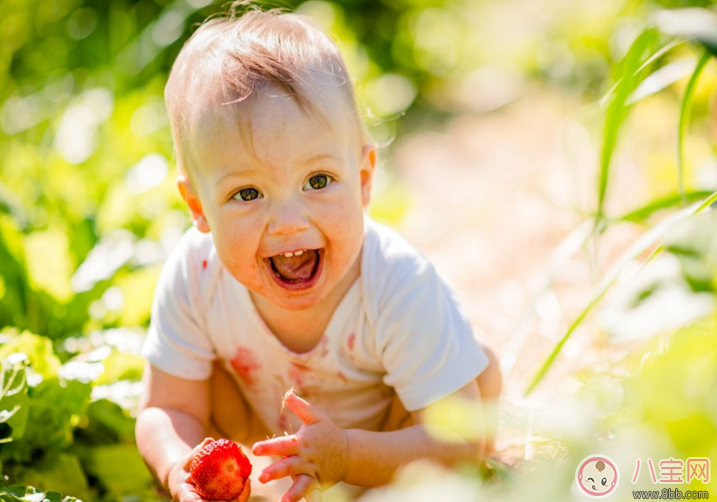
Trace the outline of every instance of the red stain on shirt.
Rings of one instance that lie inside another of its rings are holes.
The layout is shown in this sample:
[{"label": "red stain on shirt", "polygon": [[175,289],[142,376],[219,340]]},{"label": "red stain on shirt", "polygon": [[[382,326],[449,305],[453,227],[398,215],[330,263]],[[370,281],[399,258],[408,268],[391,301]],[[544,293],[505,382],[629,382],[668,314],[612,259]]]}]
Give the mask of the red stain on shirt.
[{"label": "red stain on shirt", "polygon": [[301,394],[304,392],[305,374],[306,372],[310,371],[310,368],[303,364],[292,361],[288,373],[289,378],[293,383],[298,393]]},{"label": "red stain on shirt", "polygon": [[321,339],[320,346],[320,356],[322,357],[326,357],[329,353],[328,343],[328,339],[325,337]]},{"label": "red stain on shirt", "polygon": [[356,336],[353,332],[348,338],[348,346],[349,350],[353,350],[355,345],[356,337]]},{"label": "red stain on shirt", "polygon": [[207,260],[203,260],[202,263],[202,268],[205,269],[206,269],[208,265],[208,261]]},{"label": "red stain on shirt", "polygon": [[255,384],[255,373],[261,366],[255,353],[250,349],[243,347],[239,347],[231,361],[232,367],[244,384],[251,386]]},{"label": "red stain on shirt", "polygon": [[302,372],[310,371],[310,367],[304,364],[293,361],[292,360],[291,365],[291,366],[297,370],[297,371]]}]

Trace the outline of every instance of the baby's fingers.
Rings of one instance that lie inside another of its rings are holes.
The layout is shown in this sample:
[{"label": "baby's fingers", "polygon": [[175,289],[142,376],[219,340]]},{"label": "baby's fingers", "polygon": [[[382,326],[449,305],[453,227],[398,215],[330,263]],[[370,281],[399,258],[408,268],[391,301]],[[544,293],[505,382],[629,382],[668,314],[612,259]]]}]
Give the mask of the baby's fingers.
[{"label": "baby's fingers", "polygon": [[290,436],[283,436],[265,440],[255,443],[251,451],[256,455],[261,456],[283,456],[297,455],[299,452],[299,442],[295,434]]},{"label": "baby's fingers", "polygon": [[303,497],[308,502],[321,502],[321,491],[318,482],[310,476],[302,474],[295,477],[294,482],[281,499],[281,502],[299,502]]},{"label": "baby's fingers", "polygon": [[259,477],[259,481],[264,484],[270,481],[280,479],[284,477],[297,475],[306,473],[304,460],[297,456],[291,456],[275,462],[264,469]]}]

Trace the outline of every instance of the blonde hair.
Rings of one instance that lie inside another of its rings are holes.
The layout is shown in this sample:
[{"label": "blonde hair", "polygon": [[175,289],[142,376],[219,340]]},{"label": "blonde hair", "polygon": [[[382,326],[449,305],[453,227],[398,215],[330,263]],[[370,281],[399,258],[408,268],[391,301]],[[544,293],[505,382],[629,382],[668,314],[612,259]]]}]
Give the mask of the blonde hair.
[{"label": "blonde hair", "polygon": [[211,18],[203,24],[184,45],[173,65],[165,90],[165,99],[179,167],[186,168],[187,146],[183,139],[193,138],[200,117],[209,110],[217,112],[231,105],[237,105],[260,93],[264,87],[271,85],[278,87],[288,95],[305,111],[326,121],[326,117],[316,101],[316,96],[329,87],[339,87],[343,92],[350,111],[356,121],[362,142],[368,142],[368,134],[362,121],[352,84],[337,45],[308,17],[276,10],[264,11],[254,8],[242,13],[241,8],[246,6],[246,2],[234,2],[226,16]]}]

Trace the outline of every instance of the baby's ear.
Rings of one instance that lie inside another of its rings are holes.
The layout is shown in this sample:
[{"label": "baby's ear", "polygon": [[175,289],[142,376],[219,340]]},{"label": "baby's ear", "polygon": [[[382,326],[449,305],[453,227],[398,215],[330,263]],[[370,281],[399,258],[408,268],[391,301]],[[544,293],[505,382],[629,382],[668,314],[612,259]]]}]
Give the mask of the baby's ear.
[{"label": "baby's ear", "polygon": [[203,233],[210,233],[210,228],[208,222],[204,214],[201,202],[196,193],[190,181],[185,174],[180,174],[177,179],[177,185],[180,193],[190,210],[192,219],[196,228]]},{"label": "baby's ear", "polygon": [[376,149],[374,145],[368,144],[363,146],[361,163],[360,176],[363,205],[365,209],[370,201],[373,174],[376,166]]}]

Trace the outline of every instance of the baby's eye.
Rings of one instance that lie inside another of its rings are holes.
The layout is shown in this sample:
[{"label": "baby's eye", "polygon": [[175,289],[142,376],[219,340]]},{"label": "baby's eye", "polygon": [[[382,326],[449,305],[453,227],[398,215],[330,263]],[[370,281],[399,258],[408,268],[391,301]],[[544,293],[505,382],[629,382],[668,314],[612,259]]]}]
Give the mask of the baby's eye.
[{"label": "baby's eye", "polygon": [[310,177],[306,183],[303,188],[306,190],[319,190],[327,187],[333,180],[329,175],[323,174],[318,174]]},{"label": "baby's eye", "polygon": [[606,477],[603,477],[601,481],[601,483],[604,487],[605,485],[606,487],[607,481]]},{"label": "baby's eye", "polygon": [[264,196],[255,188],[251,187],[249,188],[245,188],[241,189],[234,194],[232,198],[244,201],[251,201]]},{"label": "baby's eye", "polygon": [[594,478],[590,477],[586,479],[589,481],[590,481],[594,482]]}]

